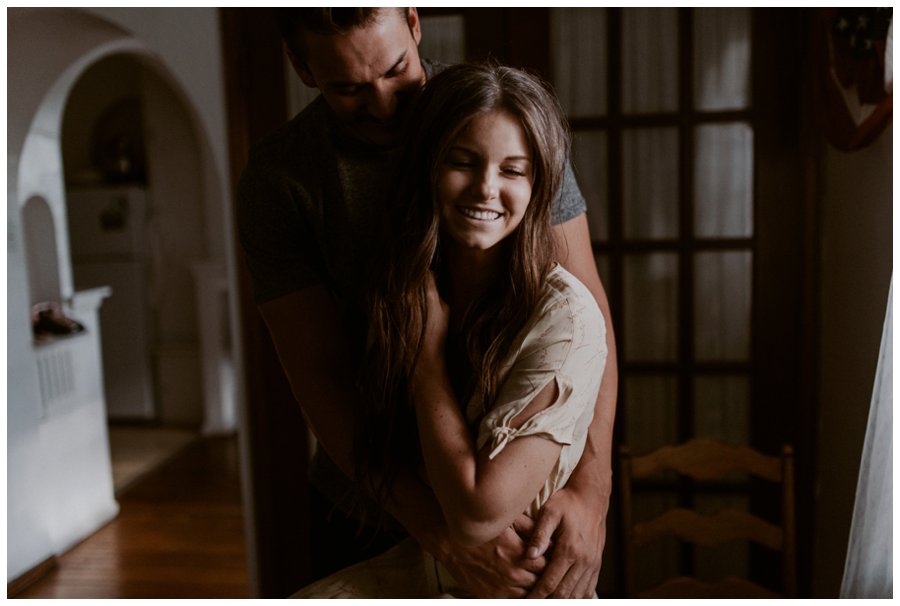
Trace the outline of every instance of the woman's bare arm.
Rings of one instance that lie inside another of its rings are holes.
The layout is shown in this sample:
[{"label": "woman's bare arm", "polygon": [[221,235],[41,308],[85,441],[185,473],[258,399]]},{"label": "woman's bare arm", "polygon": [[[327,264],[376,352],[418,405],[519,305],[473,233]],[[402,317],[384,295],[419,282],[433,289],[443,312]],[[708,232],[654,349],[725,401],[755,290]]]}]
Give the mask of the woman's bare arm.
[{"label": "woman's bare arm", "polygon": [[[453,538],[463,544],[476,545],[491,540],[512,524],[516,517],[528,507],[552,471],[559,457],[561,445],[544,437],[524,436],[512,441],[496,457],[491,458],[487,446],[478,451],[449,380],[444,355],[448,316],[448,312],[432,283],[429,294],[428,323],[425,340],[413,379],[414,398],[420,435],[429,481],[437,497]],[[550,380],[532,399],[525,409],[513,418],[509,428],[516,429],[536,413],[550,406],[558,398],[558,388],[555,380]]]}]

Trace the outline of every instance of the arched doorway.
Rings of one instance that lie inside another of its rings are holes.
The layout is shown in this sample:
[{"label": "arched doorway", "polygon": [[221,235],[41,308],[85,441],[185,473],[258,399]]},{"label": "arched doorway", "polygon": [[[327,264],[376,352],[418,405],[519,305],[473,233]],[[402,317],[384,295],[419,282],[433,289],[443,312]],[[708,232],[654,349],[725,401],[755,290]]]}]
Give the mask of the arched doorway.
[{"label": "arched doorway", "polygon": [[205,433],[228,433],[236,426],[228,313],[228,293],[223,262],[213,260],[211,241],[222,237],[209,231],[205,207],[201,141],[181,94],[155,65],[134,54],[111,54],[88,67],[73,87],[63,117],[61,139],[74,286],[78,290],[109,286],[113,292],[101,310],[104,380],[116,488],[126,485],[140,470],[184,444],[201,429]]},{"label": "arched doorway", "polygon": [[107,285],[113,293],[101,310],[107,412],[111,421],[143,421],[199,429],[203,419],[201,368],[195,287],[190,264],[206,257],[208,248],[203,230],[203,207],[199,147],[187,113],[167,82],[132,54],[114,54],[97,61],[86,70],[72,88],[63,117],[61,142],[65,178],[66,200],[75,288],[79,290]]}]

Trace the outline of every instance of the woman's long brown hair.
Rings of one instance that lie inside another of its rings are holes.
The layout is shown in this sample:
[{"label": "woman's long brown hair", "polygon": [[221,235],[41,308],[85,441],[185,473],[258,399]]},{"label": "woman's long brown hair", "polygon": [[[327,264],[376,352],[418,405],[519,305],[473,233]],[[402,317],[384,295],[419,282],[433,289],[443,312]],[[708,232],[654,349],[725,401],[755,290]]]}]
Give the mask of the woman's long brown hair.
[{"label": "woman's long brown hair", "polygon": [[423,338],[426,319],[426,297],[429,272],[435,272],[440,289],[441,274],[439,210],[435,193],[437,172],[453,142],[475,116],[500,109],[518,118],[531,148],[534,181],[531,200],[519,227],[501,244],[508,258],[486,292],[462,312],[462,330],[457,340],[461,367],[454,385],[462,407],[473,397],[478,398],[486,411],[491,408],[499,388],[500,371],[511,344],[535,308],[542,291],[543,282],[555,258],[550,216],[552,202],[557,198],[569,152],[570,136],[565,118],[554,95],[542,80],[521,70],[492,64],[465,64],[447,68],[427,82],[411,115],[411,132],[398,186],[390,211],[384,268],[374,274],[374,285],[369,294],[369,323],[363,379],[364,399],[355,442],[356,471],[384,505],[399,470],[413,467],[421,458],[410,391],[410,381]]}]

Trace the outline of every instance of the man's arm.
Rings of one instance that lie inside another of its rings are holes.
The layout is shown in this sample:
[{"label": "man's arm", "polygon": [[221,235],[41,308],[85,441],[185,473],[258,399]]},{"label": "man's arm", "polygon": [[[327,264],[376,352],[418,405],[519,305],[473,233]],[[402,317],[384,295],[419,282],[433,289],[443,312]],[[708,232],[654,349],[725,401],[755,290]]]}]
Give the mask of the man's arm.
[{"label": "man's arm", "polygon": [[321,286],[312,286],[259,305],[259,309],[272,337],[279,359],[306,420],[322,447],[345,474],[352,477],[354,466],[352,455],[352,433],[347,430],[353,426],[353,367],[347,363],[346,353],[350,350],[345,332],[328,289]]},{"label": "man's arm", "polygon": [[[296,399],[320,445],[349,478],[354,476],[352,432],[355,393],[348,337],[329,291],[324,286],[312,286],[275,299],[259,306]],[[478,597],[524,597],[537,579],[535,573],[543,569],[546,559],[523,560],[525,545],[513,529],[507,530],[498,540],[476,548],[464,548],[452,542],[438,504],[430,488],[412,473],[400,474],[395,484],[391,502],[385,504],[388,510],[426,550],[447,566],[461,584]]]},{"label": "man's arm", "polygon": [[618,375],[614,332],[607,298],[596,268],[585,213],[554,228],[559,262],[589,289],[596,299],[605,320],[608,356],[585,449],[581,459],[565,487],[554,495],[543,508],[530,542],[529,555],[545,554],[553,540],[553,552],[548,565],[530,597],[592,597],[597,584],[606,534],[606,519],[612,487],[612,436],[615,413]]}]

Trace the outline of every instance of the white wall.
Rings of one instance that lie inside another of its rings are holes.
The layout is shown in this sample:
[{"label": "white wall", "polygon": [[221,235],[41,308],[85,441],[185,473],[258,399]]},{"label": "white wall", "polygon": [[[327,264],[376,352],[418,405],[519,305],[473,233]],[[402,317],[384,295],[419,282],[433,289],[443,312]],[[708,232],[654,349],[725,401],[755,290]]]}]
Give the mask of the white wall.
[{"label": "white wall", "polygon": [[[29,294],[25,272],[25,244],[18,213],[7,211],[7,376],[8,380],[7,393],[7,566],[8,581],[53,554],[50,532],[40,508],[40,499],[32,497],[34,482],[43,483],[39,435],[40,415],[37,369],[31,357],[16,354],[31,349],[32,335],[28,315],[20,312],[29,307]],[[14,179],[8,179],[8,200],[15,200]]]},{"label": "white wall", "polygon": [[853,508],[853,503],[892,270],[893,135],[891,126],[872,145],[850,154],[827,147],[824,155],[822,217],[822,273],[820,277],[821,319],[818,468],[813,576],[813,597],[837,597],[841,581]]},{"label": "white wall", "polygon": [[[103,402],[89,396],[77,410],[69,409],[50,416],[43,407],[29,317],[30,306],[24,232],[19,205],[35,194],[44,199],[54,214],[54,227],[64,229],[65,220],[61,166],[58,139],[64,94],[99,44],[116,40],[117,31],[106,24],[79,20],[78,15],[62,12],[51,14],[25,9],[7,11],[8,57],[8,88],[16,93],[8,98],[7,155],[8,159],[7,240],[7,576],[9,581],[71,543],[73,533],[85,532],[113,513],[116,506],[111,497],[111,478],[103,478],[103,465],[81,469],[96,482],[92,493],[103,502],[92,502],[86,511],[66,511],[67,499],[60,500],[57,488],[65,485],[70,466],[96,460],[98,453],[106,452],[107,444],[95,436],[96,423],[89,419]],[[58,234],[57,249],[60,253],[59,293],[68,298],[72,293],[65,234]],[[46,53],[39,36],[60,37],[68,42],[63,54]],[[52,435],[66,435],[64,460],[48,437]],[[65,37],[68,29],[76,26],[83,34],[77,38]]]}]

